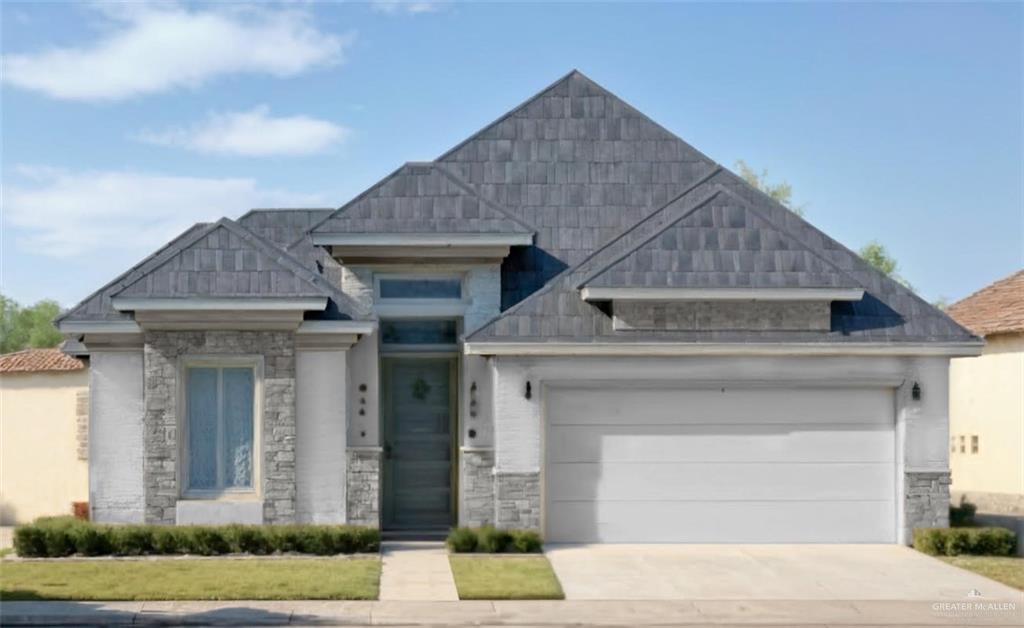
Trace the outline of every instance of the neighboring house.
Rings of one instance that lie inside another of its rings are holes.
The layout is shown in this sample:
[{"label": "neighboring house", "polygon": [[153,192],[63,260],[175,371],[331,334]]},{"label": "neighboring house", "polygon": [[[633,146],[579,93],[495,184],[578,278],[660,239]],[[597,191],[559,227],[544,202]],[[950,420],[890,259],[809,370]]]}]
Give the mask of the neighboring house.
[{"label": "neighboring house", "polygon": [[1024,515],[1024,269],[990,285],[949,307],[947,311],[953,318],[986,340],[981,357],[952,360],[950,371],[950,454],[954,502],[964,495],[983,512]]},{"label": "neighboring house", "polygon": [[60,318],[61,331],[84,344],[92,358],[91,505],[95,520],[164,523],[318,521],[381,525],[387,531],[440,531],[455,523],[540,528],[551,542],[907,542],[910,527],[946,523],[948,499],[948,368],[950,356],[978,355],[982,342],[909,290],[879,273],[853,253],[575,70],[432,162],[407,163],[337,210],[254,210],[239,219],[195,225]]},{"label": "neighboring house", "polygon": [[11,525],[29,522],[39,516],[72,514],[72,503],[88,500],[88,398],[89,374],[85,363],[56,349],[31,349],[0,356],[0,525]]}]

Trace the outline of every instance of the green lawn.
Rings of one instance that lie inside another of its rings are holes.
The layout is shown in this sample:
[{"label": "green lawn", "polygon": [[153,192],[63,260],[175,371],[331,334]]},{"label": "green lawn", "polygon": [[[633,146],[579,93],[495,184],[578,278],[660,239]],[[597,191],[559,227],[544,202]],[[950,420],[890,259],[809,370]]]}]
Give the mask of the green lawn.
[{"label": "green lawn", "polygon": [[374,558],[316,559],[240,560],[222,559],[194,560],[186,559],[17,562],[5,559],[0,566],[0,600],[283,600],[306,599],[355,600],[377,599],[380,576],[380,560]]},{"label": "green lawn", "polygon": [[974,556],[963,555],[951,557],[941,556],[937,558],[957,567],[968,570],[1018,589],[1024,591],[1024,558],[1016,557]]},{"label": "green lawn", "polygon": [[481,599],[485,600],[508,599],[564,599],[562,589],[547,559],[541,556],[472,555],[450,555],[449,560],[460,599]]}]

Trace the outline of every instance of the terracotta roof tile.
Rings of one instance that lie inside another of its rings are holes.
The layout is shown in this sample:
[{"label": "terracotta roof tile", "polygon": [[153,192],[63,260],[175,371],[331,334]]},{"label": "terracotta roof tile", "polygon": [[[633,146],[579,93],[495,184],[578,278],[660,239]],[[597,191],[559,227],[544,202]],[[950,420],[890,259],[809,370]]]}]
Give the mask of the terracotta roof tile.
[{"label": "terracotta roof tile", "polygon": [[1024,332],[1024,269],[1001,280],[997,281],[952,305],[947,309],[947,313],[959,323],[980,336],[1002,333]]},{"label": "terracotta roof tile", "polygon": [[84,369],[86,365],[80,360],[65,354],[59,349],[30,349],[12,353],[0,355],[0,373],[37,372],[60,371],[74,371]]}]

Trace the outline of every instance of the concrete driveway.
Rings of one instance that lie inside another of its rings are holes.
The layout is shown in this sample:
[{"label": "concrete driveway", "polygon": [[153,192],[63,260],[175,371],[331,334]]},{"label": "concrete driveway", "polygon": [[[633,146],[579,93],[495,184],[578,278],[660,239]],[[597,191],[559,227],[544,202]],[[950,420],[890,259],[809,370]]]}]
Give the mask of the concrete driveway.
[{"label": "concrete driveway", "polygon": [[1024,594],[1002,584],[946,564],[905,547],[894,545],[603,545],[565,546],[553,545],[545,551],[563,587],[567,600],[839,600],[963,601],[973,590],[981,593],[981,599],[1016,601],[1019,608],[1024,601]]}]

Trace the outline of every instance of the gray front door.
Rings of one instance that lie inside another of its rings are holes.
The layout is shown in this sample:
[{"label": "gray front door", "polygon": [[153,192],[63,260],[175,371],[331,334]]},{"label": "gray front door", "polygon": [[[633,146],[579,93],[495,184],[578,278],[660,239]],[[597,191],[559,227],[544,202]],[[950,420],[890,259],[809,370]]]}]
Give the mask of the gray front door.
[{"label": "gray front door", "polygon": [[396,530],[423,530],[447,528],[453,521],[452,460],[452,436],[455,360],[451,358],[392,357],[382,359],[383,380],[382,394],[384,448],[384,503],[383,522],[385,528]]}]

